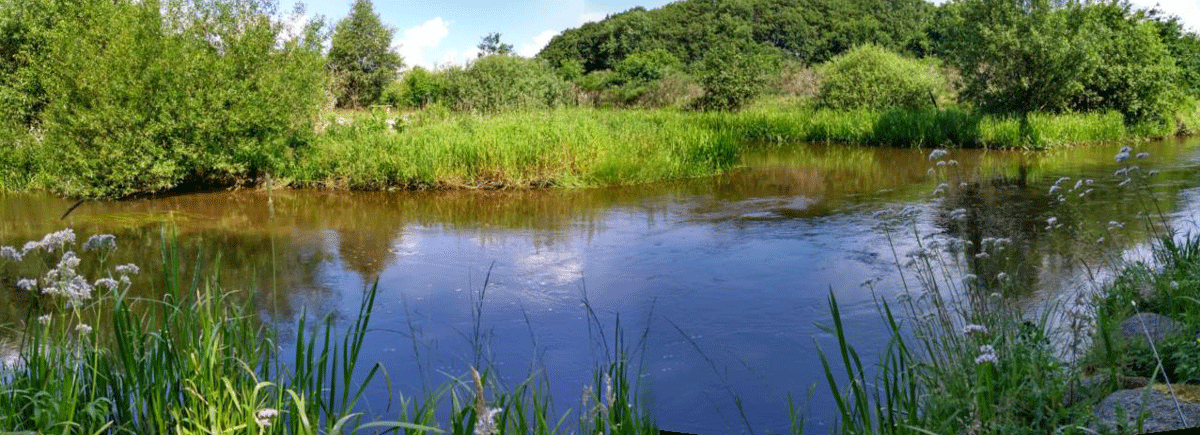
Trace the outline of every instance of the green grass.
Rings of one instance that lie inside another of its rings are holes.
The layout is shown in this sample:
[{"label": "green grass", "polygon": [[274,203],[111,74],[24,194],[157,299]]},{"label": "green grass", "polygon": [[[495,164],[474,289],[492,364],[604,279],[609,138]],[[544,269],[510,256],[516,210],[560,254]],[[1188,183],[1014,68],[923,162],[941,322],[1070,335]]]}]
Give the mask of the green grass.
[{"label": "green grass", "polygon": [[[338,111],[328,114],[313,137],[277,149],[282,154],[263,161],[245,162],[258,169],[215,182],[259,183],[268,176],[279,186],[369,190],[385,189],[574,187],[633,184],[718,174],[736,166],[744,149],[765,143],[817,142],[904,147],[996,147],[1040,149],[1077,144],[1120,141],[1168,135],[1177,130],[1165,124],[1126,126],[1119,113],[1063,114],[1031,114],[1024,118],[985,115],[957,109],[931,110],[835,110],[763,106],[747,111],[702,113],[671,110],[641,110],[567,109],[511,112],[488,115],[454,113],[437,106],[420,111],[397,114],[381,111]],[[6,190],[47,189],[68,195],[103,196],[105,186],[85,186],[62,182],[70,169],[49,157],[29,133],[9,132],[11,151],[0,158],[0,187]],[[1181,112],[1177,117],[1179,131],[1192,131],[1200,116]],[[207,169],[197,167],[191,173],[203,175]]]},{"label": "green grass", "polygon": [[668,111],[563,109],[543,112],[517,112],[486,116],[412,113],[400,116],[394,121],[400,127],[390,127],[385,114],[364,114],[335,121],[310,147],[300,151],[277,177],[290,185],[373,190],[392,188],[501,188],[553,186],[573,187],[640,183],[717,174],[735,166],[742,151],[757,144],[808,141],[910,147],[1008,147],[1041,148],[1073,144],[1124,140],[1132,138],[1118,113],[1096,114],[1030,115],[1027,122],[1014,118],[991,117],[955,110],[892,111],[758,110],[735,113],[699,113]]},{"label": "green grass", "polygon": [[[274,330],[260,322],[253,297],[221,288],[219,271],[199,263],[200,253],[188,268],[177,237],[163,232],[163,269],[153,283],[162,285],[162,298],[128,297],[130,287],[142,280],[124,280],[137,273],[106,264],[107,250],[78,249],[73,232],[64,230],[16,260],[0,256],[0,282],[11,283],[26,276],[58,276],[56,281],[39,280],[23,322],[4,326],[5,337],[15,337],[16,363],[0,365],[0,429],[3,433],[94,434],[344,434],[348,433],[479,434],[489,422],[499,434],[568,434],[570,409],[557,418],[551,415],[545,373],[532,367],[528,378],[510,389],[493,380],[491,360],[484,355],[486,336],[476,327],[473,343],[480,372],[469,366],[471,376],[450,377],[437,390],[409,395],[394,391],[384,363],[366,364],[360,357],[372,318],[377,286],[369,287],[347,327],[336,326],[331,314],[311,324],[306,313],[299,315],[293,353],[279,352]],[[636,434],[658,433],[651,419],[632,395],[630,360],[618,319],[610,359],[595,367],[595,385],[589,397],[595,414],[580,411],[579,433]],[[369,385],[385,385],[394,416],[376,420],[356,411]],[[100,277],[113,278],[113,289],[96,284],[90,294],[62,292],[59,284],[70,286],[76,276],[87,282]],[[478,326],[482,310],[485,282],[473,311]],[[597,329],[602,324],[588,306]]]}]

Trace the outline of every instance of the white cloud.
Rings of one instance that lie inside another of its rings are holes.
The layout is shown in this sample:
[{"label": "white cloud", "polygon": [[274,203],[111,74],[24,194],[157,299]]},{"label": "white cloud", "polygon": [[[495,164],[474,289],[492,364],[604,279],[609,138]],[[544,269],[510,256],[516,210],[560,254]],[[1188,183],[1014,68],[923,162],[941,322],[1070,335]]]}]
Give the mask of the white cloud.
[{"label": "white cloud", "polygon": [[405,64],[410,67],[419,65],[428,68],[434,66],[427,61],[423,57],[425,50],[437,47],[440,43],[449,33],[449,23],[440,17],[436,17],[417,26],[404,30],[397,50],[403,58]]},{"label": "white cloud", "polygon": [[520,55],[526,57],[532,57],[548,44],[551,39],[559,33],[553,30],[545,30],[532,38],[531,42],[522,46],[517,52]]},{"label": "white cloud", "polygon": [[1140,8],[1152,8],[1156,6],[1169,15],[1174,15],[1180,18],[1185,28],[1194,31],[1200,31],[1200,0],[1131,0],[1134,6]]}]

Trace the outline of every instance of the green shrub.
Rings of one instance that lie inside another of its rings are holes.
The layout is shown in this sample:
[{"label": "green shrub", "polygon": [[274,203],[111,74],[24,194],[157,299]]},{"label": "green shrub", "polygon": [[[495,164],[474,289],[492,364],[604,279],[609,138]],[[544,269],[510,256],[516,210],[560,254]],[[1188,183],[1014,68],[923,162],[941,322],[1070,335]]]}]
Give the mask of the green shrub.
[{"label": "green shrub", "polygon": [[274,170],[287,149],[307,142],[316,113],[323,102],[326,76],[314,32],[287,41],[279,38],[283,26],[266,14],[272,5],[255,1],[196,2],[169,8],[152,1],[122,0],[59,5],[58,18],[36,32],[41,38],[40,51],[21,54],[30,60],[20,73],[36,79],[38,92],[22,94],[26,87],[8,87],[6,91],[30,101],[44,101],[33,122],[38,133],[31,143],[46,179],[40,182],[58,193],[75,196],[116,196],[165,190],[190,180],[223,184]]},{"label": "green shrub", "polygon": [[542,109],[560,106],[566,102],[568,84],[544,61],[524,58],[519,56],[498,54],[483,57],[477,60],[467,69],[451,68],[441,72],[444,83],[444,96],[451,107],[460,111],[494,112],[518,109]]},{"label": "green shrub", "polygon": [[385,89],[383,97],[384,103],[397,107],[421,108],[442,98],[443,87],[440,75],[428,71],[418,66],[406,72],[401,79],[391,84]]},{"label": "green shrub", "polygon": [[874,45],[863,45],[832,59],[820,68],[823,77],[819,95],[822,106],[838,109],[890,109],[894,108],[917,109],[933,108],[936,95],[944,86],[944,80],[934,65],[907,58]]},{"label": "green shrub", "polygon": [[776,73],[780,67],[781,59],[777,52],[758,46],[727,46],[712,50],[701,63],[698,77],[705,91],[703,96],[695,100],[694,106],[698,109],[728,111],[739,110],[762,92],[769,75]]}]

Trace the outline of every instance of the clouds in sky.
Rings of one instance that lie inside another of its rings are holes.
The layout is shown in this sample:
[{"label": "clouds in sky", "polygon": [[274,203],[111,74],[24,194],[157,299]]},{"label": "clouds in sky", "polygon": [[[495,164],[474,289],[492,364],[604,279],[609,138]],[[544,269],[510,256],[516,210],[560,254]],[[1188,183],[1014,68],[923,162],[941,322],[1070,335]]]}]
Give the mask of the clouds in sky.
[{"label": "clouds in sky", "polygon": [[1158,4],[1158,8],[1170,15],[1178,16],[1184,24],[1185,28],[1194,31],[1200,31],[1200,0],[1132,0],[1133,6],[1141,8],[1151,8]]},{"label": "clouds in sky", "polygon": [[407,67],[420,66],[428,68],[433,65],[425,56],[426,50],[436,49],[440,44],[450,33],[450,22],[445,21],[439,16],[429,20],[421,24],[404,30],[401,34],[401,38],[398,44],[397,50],[402,57]]}]

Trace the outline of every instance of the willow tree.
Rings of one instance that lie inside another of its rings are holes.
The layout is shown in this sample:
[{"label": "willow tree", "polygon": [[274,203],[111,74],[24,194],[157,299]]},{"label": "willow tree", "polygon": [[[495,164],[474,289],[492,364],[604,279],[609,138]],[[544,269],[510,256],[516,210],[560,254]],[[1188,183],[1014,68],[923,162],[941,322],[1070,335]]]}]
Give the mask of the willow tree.
[{"label": "willow tree", "polygon": [[403,65],[401,57],[390,47],[395,30],[382,24],[379,16],[374,12],[371,0],[355,0],[350,15],[336,23],[328,56],[330,68],[338,84],[337,95],[337,106],[342,107],[360,107],[372,104],[378,101],[385,87],[395,79],[398,71]]}]

